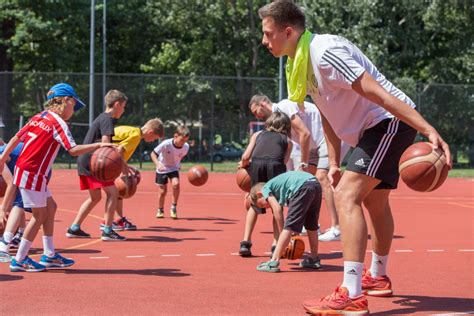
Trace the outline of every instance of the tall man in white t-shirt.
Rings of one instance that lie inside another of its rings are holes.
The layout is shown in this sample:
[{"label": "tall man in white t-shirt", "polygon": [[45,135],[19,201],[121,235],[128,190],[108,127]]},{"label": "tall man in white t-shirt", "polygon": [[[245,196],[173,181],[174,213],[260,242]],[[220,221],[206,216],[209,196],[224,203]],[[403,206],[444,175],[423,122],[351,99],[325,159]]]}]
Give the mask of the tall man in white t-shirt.
[{"label": "tall man in white t-shirt", "polygon": [[326,206],[329,212],[331,219],[331,228],[319,237],[321,241],[331,241],[340,240],[340,235],[338,219],[334,201],[333,192],[328,177],[329,164],[327,147],[322,127],[321,116],[316,106],[309,102],[304,102],[299,105],[295,102],[285,99],[277,103],[272,103],[266,95],[258,94],[253,96],[249,104],[250,109],[254,116],[260,119],[265,119],[269,117],[272,112],[284,112],[291,120],[292,127],[291,140],[298,145],[300,151],[300,155],[292,155],[291,159],[293,170],[304,170],[314,174],[317,178],[321,185],[325,200]]},{"label": "tall man in white t-shirt", "polygon": [[[336,186],[335,199],[340,222],[344,261],[344,282],[333,294],[321,299],[306,302],[302,304],[308,312],[315,314],[369,313],[366,295],[388,296],[392,294],[391,283],[385,272],[394,229],[393,219],[389,203],[389,191],[396,188],[398,180],[398,162],[402,153],[413,141],[417,131],[426,136],[435,148],[442,147],[451,168],[451,156],[449,147],[436,130],[414,109],[415,105],[409,98],[382,75],[372,63],[354,44],[339,36],[312,34],[305,28],[305,15],[297,5],[288,1],[270,2],[259,10],[263,34],[262,44],[276,57],[288,56],[286,71],[289,99],[300,104],[309,93],[321,112],[324,130],[327,139],[330,164],[329,176]],[[363,276],[363,264],[367,243],[367,227],[362,208],[362,202],[368,210],[372,225],[372,266]],[[339,164],[340,139],[355,148],[349,160],[347,168],[341,179]]]}]

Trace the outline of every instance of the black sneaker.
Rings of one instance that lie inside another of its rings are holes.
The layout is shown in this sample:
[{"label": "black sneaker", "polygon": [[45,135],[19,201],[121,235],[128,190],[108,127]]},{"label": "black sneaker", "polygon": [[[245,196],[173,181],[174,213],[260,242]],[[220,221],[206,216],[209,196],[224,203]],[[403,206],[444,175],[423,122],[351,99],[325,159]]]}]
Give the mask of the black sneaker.
[{"label": "black sneaker", "polygon": [[68,228],[66,235],[69,238],[90,238],[91,236],[91,235],[83,231],[79,228],[78,230],[73,230],[70,228]]},{"label": "black sneaker", "polygon": [[23,235],[24,234],[17,232],[19,233],[16,233],[12,240],[11,239],[10,246],[12,248],[18,248],[21,241],[21,239]]},{"label": "black sneaker", "polygon": [[299,266],[305,268],[316,269],[320,269],[322,268],[319,257],[314,258],[307,256],[309,257],[307,257],[299,263]]},{"label": "black sneaker", "polygon": [[240,245],[239,255],[243,257],[248,257],[252,256],[251,250],[252,244],[251,242],[247,241],[242,241],[241,240]]},{"label": "black sneaker", "polygon": [[123,241],[127,238],[120,235],[113,230],[112,229],[109,233],[105,233],[105,231],[102,232],[102,234],[101,239],[104,241]]}]

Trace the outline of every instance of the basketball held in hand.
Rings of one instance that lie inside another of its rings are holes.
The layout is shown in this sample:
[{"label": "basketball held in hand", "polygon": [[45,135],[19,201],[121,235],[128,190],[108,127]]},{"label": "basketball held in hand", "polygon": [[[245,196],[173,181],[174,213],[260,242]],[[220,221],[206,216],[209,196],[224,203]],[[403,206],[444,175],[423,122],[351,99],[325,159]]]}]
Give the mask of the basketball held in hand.
[{"label": "basketball held in hand", "polygon": [[447,177],[449,169],[446,157],[440,148],[434,149],[430,143],[424,142],[420,142],[414,144],[407,148],[400,158],[399,167],[400,176],[407,186],[416,191],[423,192],[429,192],[435,190],[443,184]]},{"label": "basketball held in hand", "polygon": [[112,147],[101,147],[93,152],[90,161],[90,170],[93,177],[100,181],[106,182],[115,180],[121,173],[123,168],[123,160],[118,150]]},{"label": "basketball held in hand", "polygon": [[236,182],[240,189],[244,191],[245,192],[250,192],[251,186],[251,182],[249,174],[246,168],[240,168],[237,170],[236,177]]},{"label": "basketball held in hand", "polygon": [[208,178],[208,174],[207,170],[204,166],[200,165],[195,165],[188,170],[187,176],[190,183],[195,186],[201,186],[205,184],[207,182]]}]

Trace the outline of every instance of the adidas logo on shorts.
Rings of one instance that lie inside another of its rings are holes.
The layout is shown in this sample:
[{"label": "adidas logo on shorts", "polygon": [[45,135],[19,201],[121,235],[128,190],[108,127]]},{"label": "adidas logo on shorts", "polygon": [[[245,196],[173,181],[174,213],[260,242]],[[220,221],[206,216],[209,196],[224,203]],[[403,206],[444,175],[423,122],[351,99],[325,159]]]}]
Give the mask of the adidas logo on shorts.
[{"label": "adidas logo on shorts", "polygon": [[355,165],[362,167],[365,167],[366,166],[364,161],[363,158],[361,158],[355,162]]}]

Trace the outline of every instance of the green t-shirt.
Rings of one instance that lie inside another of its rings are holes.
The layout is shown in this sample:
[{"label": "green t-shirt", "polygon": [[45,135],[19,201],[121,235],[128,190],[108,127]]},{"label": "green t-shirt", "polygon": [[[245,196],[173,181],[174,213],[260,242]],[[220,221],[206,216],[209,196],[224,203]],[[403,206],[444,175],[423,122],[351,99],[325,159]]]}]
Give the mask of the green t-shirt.
[{"label": "green t-shirt", "polygon": [[275,177],[270,180],[263,186],[262,190],[262,194],[265,199],[268,199],[270,192],[277,199],[280,205],[285,205],[287,200],[291,198],[301,187],[306,181],[311,180],[317,180],[314,176],[307,172],[299,171],[289,171]]}]

